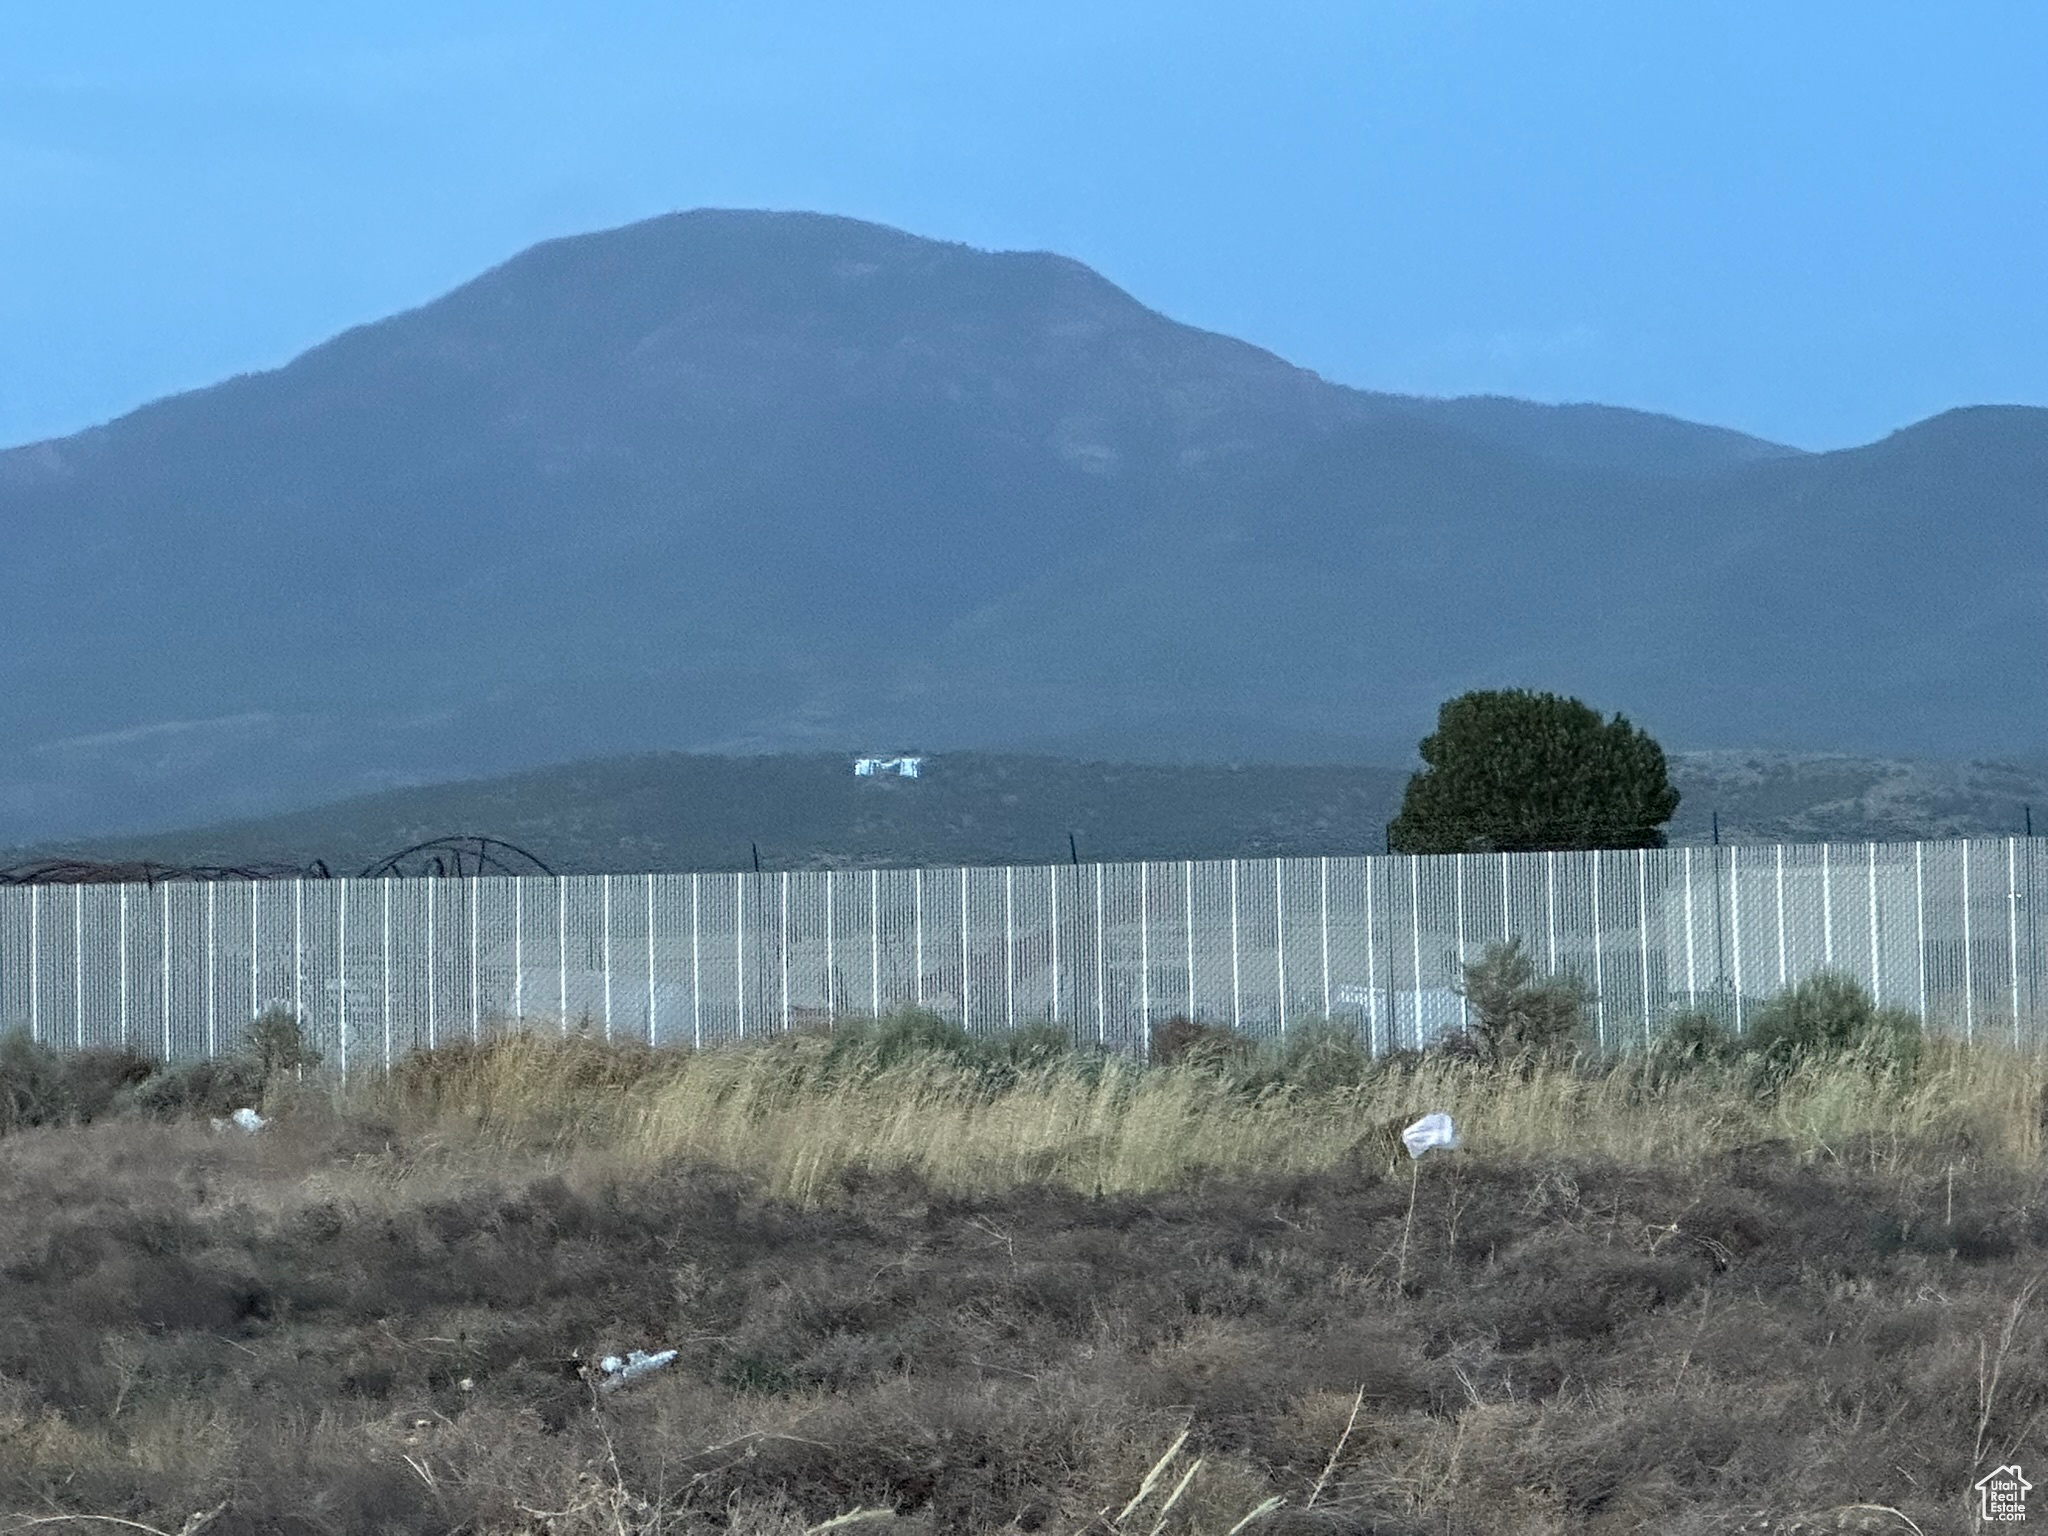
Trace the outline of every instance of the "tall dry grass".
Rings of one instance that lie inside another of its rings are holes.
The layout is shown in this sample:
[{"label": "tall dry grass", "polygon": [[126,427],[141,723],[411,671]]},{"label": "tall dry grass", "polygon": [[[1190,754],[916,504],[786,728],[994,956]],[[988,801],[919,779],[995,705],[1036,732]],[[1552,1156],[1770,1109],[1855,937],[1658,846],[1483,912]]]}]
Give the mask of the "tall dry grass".
[{"label": "tall dry grass", "polygon": [[984,1195],[1038,1182],[1086,1193],[1143,1194],[1207,1177],[1299,1175],[1386,1155],[1385,1126],[1437,1109],[1452,1114],[1473,1154],[1509,1158],[1579,1156],[1636,1165],[1683,1165],[1760,1143],[1781,1143],[1800,1154],[1895,1170],[1957,1162],[2026,1167],[2042,1157],[2048,1059],[1997,1047],[1934,1041],[1905,1081],[1848,1061],[1810,1063],[1767,1093],[1744,1063],[1703,1063],[1675,1073],[1646,1060],[1540,1065],[1519,1072],[1451,1058],[1368,1065],[1353,1081],[1304,1086],[1279,1071],[1064,1055],[993,1073],[984,1058],[935,1051],[894,1060],[837,1046],[829,1037],[792,1037],[690,1052],[626,1050],[533,1032],[423,1057],[343,1095],[357,1113],[385,1116],[471,1154],[479,1142],[550,1158],[597,1155],[638,1167],[686,1160],[746,1172],[769,1194],[809,1206],[833,1201],[849,1175],[913,1171],[944,1192]]}]

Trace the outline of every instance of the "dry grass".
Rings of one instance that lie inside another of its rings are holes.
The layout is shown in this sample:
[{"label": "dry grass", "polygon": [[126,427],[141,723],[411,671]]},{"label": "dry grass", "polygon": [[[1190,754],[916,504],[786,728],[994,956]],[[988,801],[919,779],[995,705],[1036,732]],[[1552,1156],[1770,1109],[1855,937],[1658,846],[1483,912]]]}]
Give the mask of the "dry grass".
[{"label": "dry grass", "polygon": [[[725,1532],[1386,1533],[1963,1530],[1973,1477],[2038,1445],[2048,1418],[2048,1339],[2036,1281],[2048,1256],[2042,1060],[1936,1045],[1908,1079],[1822,1061],[1764,1093],[1744,1065],[1495,1068],[1435,1058],[1334,1075],[1267,1061],[1159,1066],[961,1044],[905,1052],[813,1036],[679,1055],[526,1035],[439,1053],[348,1089],[273,1078],[258,1137],[130,1114],[0,1138],[0,1531],[133,1529],[200,1536],[456,1531],[495,1536]],[[1455,1115],[1467,1148],[1389,1170],[1385,1126],[1435,1108]],[[582,1368],[600,1354],[668,1345],[683,1357],[644,1386],[600,1396]]]},{"label": "dry grass", "polygon": [[699,1162],[746,1173],[773,1197],[808,1205],[835,1198],[847,1174],[910,1172],[945,1192],[992,1194],[1039,1182],[1088,1194],[1144,1194],[1200,1179],[1297,1175],[1346,1166],[1366,1153],[1364,1130],[1436,1109],[1452,1113],[1470,1147],[1507,1158],[1591,1157],[1644,1166],[1684,1165],[1762,1143],[1781,1143],[1803,1158],[1853,1158],[1893,1173],[1957,1160],[2024,1169],[2041,1161],[2048,1058],[1996,1048],[1934,1043],[1909,1083],[1897,1084],[1849,1062],[1818,1063],[1769,1096],[1754,1093],[1743,1065],[1707,1065],[1664,1078],[1640,1061],[1598,1071],[1555,1063],[1512,1074],[1466,1060],[1421,1059],[1320,1091],[1261,1074],[1187,1063],[1154,1068],[1118,1058],[1063,1057],[994,1078],[972,1062],[933,1054],[885,1065],[833,1064],[830,1038],[802,1037],[688,1053],[609,1052],[590,1042],[533,1034],[455,1053],[343,1098],[344,1112],[380,1115],[434,1135],[527,1148],[598,1149],[627,1163]]}]

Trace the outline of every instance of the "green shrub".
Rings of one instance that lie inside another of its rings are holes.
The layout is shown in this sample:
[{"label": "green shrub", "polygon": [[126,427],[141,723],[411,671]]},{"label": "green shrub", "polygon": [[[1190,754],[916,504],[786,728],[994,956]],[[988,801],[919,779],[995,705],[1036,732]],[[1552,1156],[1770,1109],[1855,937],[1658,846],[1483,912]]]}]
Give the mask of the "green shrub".
[{"label": "green shrub", "polygon": [[877,1072],[918,1059],[936,1057],[965,1062],[976,1056],[976,1043],[964,1028],[927,1009],[903,1009],[876,1020],[853,1020],[834,1031],[824,1062],[828,1074],[851,1068]]},{"label": "green shrub", "polygon": [[1021,1065],[1041,1065],[1075,1054],[1075,1044],[1071,1031],[1065,1026],[1040,1021],[989,1037],[984,1048],[1006,1061]]},{"label": "green shrub", "polygon": [[1474,1019],[1467,1033],[1481,1058],[1492,1064],[1528,1064],[1538,1059],[1570,1056],[1583,1042],[1588,991],[1582,982],[1568,975],[1537,978],[1534,960],[1523,952],[1519,938],[1489,943],[1480,959],[1465,965],[1462,991]]},{"label": "green shrub", "polygon": [[295,1013],[281,1006],[274,1006],[265,1010],[252,1021],[246,1039],[246,1052],[258,1062],[265,1077],[318,1065],[323,1056],[305,1040],[301,1021]]},{"label": "green shrub", "polygon": [[131,1088],[148,1080],[161,1064],[129,1047],[104,1046],[57,1053],[71,1094],[76,1117],[80,1123],[90,1122],[117,1109]]},{"label": "green shrub", "polygon": [[1289,1031],[1277,1050],[1281,1077],[1290,1084],[1316,1091],[1356,1085],[1374,1075],[1375,1063],[1368,1046],[1354,1029],[1333,1021],[1313,1020]]},{"label": "green shrub", "polygon": [[1717,1013],[1704,1009],[1690,1009],[1672,1016],[1651,1046],[1652,1058],[1668,1066],[1681,1068],[1692,1065],[1731,1059],[1739,1050],[1739,1042]]},{"label": "green shrub", "polygon": [[26,1030],[15,1030],[0,1038],[0,1133],[41,1125],[87,1123],[108,1113],[127,1090],[148,1079],[157,1068],[148,1058],[124,1047],[97,1047],[67,1052],[34,1041]]},{"label": "green shrub", "polygon": [[72,1117],[73,1103],[58,1052],[34,1041],[26,1029],[15,1029],[0,1038],[0,1134],[65,1121]]},{"label": "green shrub", "polygon": [[1405,1048],[1388,1059],[1397,1060],[1410,1070],[1424,1062],[1443,1061],[1466,1061],[1497,1065],[1500,1059],[1484,1035],[1474,1029],[1459,1029],[1447,1032],[1420,1048]]},{"label": "green shrub", "polygon": [[1183,1015],[1174,1015],[1153,1028],[1150,1035],[1150,1058],[1153,1064],[1165,1066],[1183,1063],[1216,1067],[1240,1067],[1249,1063],[1255,1051],[1255,1042],[1226,1025],[1196,1023]]},{"label": "green shrub", "polygon": [[260,1062],[251,1057],[239,1056],[197,1060],[165,1068],[133,1087],[132,1100],[136,1108],[159,1119],[201,1115],[223,1118],[244,1107],[256,1108],[262,1104],[266,1077]]},{"label": "green shrub", "polygon": [[1041,1022],[972,1039],[971,1059],[990,1089],[999,1090],[1014,1084],[1021,1073],[1061,1065],[1084,1065],[1071,1031],[1064,1026]]},{"label": "green shrub", "polygon": [[1876,1007],[1867,991],[1855,978],[1828,970],[1807,977],[1768,1002],[1751,1016],[1744,1044],[1756,1065],[1761,1086],[1783,1082],[1806,1063],[1853,1059],[1878,1074],[1909,1077],[1921,1057],[1922,1039],[1919,1018],[1903,1009]]}]

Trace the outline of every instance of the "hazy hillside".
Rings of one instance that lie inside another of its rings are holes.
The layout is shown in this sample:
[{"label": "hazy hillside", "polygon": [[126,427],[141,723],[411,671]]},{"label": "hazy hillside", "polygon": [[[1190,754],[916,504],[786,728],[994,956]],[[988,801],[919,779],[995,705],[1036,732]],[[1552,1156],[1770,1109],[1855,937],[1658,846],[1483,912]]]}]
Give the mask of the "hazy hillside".
[{"label": "hazy hillside", "polygon": [[1954,412],[1862,450],[1811,456],[1711,428],[1611,408],[1398,399],[1336,387],[1246,344],[1172,323],[1079,264],[1053,255],[979,252],[840,218],[700,211],[536,247],[427,307],[346,333],[281,369],[161,402],[81,435],[0,454],[0,522],[10,578],[0,613],[0,842],[252,815],[350,793],[633,751],[838,752],[909,740],[935,750],[1153,751],[1212,760],[1405,758],[1442,700],[1473,685],[1551,687],[1627,713],[1675,749],[1765,747],[1954,758],[2048,753],[2048,410]]},{"label": "hazy hillside", "polygon": [[1401,401],[1403,411],[1542,459],[1589,467],[1624,470],[1659,477],[1683,477],[1767,460],[1802,457],[1801,450],[1761,440],[1729,429],[1710,427],[1644,412],[1595,404],[1549,405],[1502,397],[1480,396],[1444,400],[1418,399]]},{"label": "hazy hillside", "polygon": [[[1059,862],[1074,848],[1085,861],[1379,853],[1410,768],[1112,764],[965,752],[931,757],[919,779],[856,778],[843,755],[732,759],[667,754],[589,762],[483,781],[394,791],[273,818],[146,838],[111,839],[75,847],[94,856],[185,863],[309,862],[317,857],[342,874],[429,837],[474,832],[511,840],[562,873],[748,868],[757,844],[764,869]],[[1672,775],[1684,798],[1670,831],[1673,843],[1706,843],[1718,810],[1723,842],[2012,835],[2030,803],[2048,834],[2048,763],[2030,768],[1728,753],[1678,755]]]}]

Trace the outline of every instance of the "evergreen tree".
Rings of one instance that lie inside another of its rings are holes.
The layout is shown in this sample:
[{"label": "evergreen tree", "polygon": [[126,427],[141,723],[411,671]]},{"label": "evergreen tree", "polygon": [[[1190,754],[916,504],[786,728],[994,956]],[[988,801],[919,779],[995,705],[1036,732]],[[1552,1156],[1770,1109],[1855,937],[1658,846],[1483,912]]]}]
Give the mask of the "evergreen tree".
[{"label": "evergreen tree", "polygon": [[1470,692],[1441,706],[1436,732],[1419,743],[1427,768],[1409,781],[1400,814],[1389,829],[1390,848],[1400,854],[1664,847],[1663,825],[1674,813],[1681,797],[1668,783],[1666,758],[1657,743],[1618,714],[1609,723],[1579,700],[1512,690]]}]

